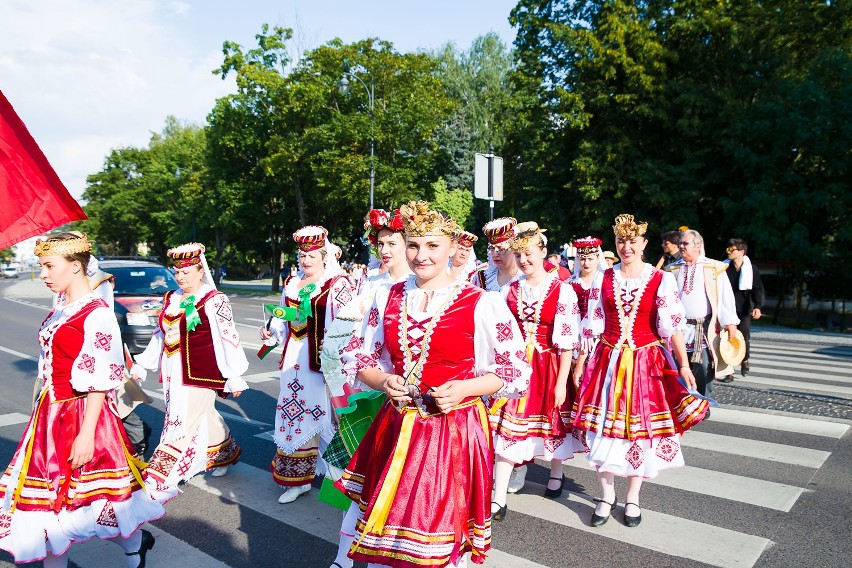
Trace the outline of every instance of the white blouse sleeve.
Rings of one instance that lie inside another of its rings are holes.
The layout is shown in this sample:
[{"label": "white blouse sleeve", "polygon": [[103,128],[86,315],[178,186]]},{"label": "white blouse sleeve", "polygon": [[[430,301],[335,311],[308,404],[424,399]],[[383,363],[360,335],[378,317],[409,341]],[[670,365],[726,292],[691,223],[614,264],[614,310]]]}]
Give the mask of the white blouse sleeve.
[{"label": "white blouse sleeve", "polygon": [[590,288],[587,311],[586,317],[581,322],[581,332],[583,341],[586,342],[596,339],[603,333],[605,324],[605,319],[602,302],[603,272],[598,272],[595,277]]},{"label": "white blouse sleeve", "polygon": [[323,332],[327,331],[331,324],[342,308],[353,300],[354,296],[354,291],[351,283],[347,276],[338,277],[329,289],[329,299],[325,313],[325,319]]},{"label": "white blouse sleeve", "polygon": [[393,371],[392,363],[385,347],[384,326],[384,315],[388,298],[387,294],[377,293],[376,297],[349,341],[340,351],[340,357],[343,368],[343,372],[350,385],[359,390],[370,390],[370,387],[360,381],[357,376],[358,372],[368,368],[378,368],[389,373]]},{"label": "white blouse sleeve", "polygon": [[100,307],[93,310],[84,320],[84,335],[82,347],[71,368],[71,385],[74,390],[80,392],[109,391],[118,387],[123,381],[125,368],[120,330],[113,311],[106,307]]},{"label": "white blouse sleeve", "polygon": [[525,394],[529,385],[531,369],[526,359],[524,341],[516,320],[500,294],[495,292],[485,292],[477,303],[474,312],[475,329],[474,334],[475,370],[477,377],[489,372],[494,373],[504,381],[503,387],[492,396],[498,397],[519,398]]},{"label": "white blouse sleeve", "polygon": [[730,280],[725,271],[722,271],[716,278],[717,283],[718,303],[718,318],[720,326],[734,325],[738,325],[740,320],[736,312],[735,298]]},{"label": "white blouse sleeve", "polygon": [[580,313],[577,297],[572,285],[563,281],[560,285],[555,315],[552,341],[555,346],[562,351],[579,349],[580,323]]},{"label": "white blouse sleeve", "polygon": [[656,294],[657,314],[657,331],[662,338],[667,339],[679,332],[683,332],[687,329],[685,308],[679,298],[677,283],[673,274],[664,271],[662,279]]},{"label": "white blouse sleeve", "polygon": [[226,379],[225,392],[239,392],[249,387],[241,377],[250,366],[242,347],[233,317],[232,305],[225,294],[217,294],[204,305],[204,310],[211,327],[211,335],[218,368]]}]

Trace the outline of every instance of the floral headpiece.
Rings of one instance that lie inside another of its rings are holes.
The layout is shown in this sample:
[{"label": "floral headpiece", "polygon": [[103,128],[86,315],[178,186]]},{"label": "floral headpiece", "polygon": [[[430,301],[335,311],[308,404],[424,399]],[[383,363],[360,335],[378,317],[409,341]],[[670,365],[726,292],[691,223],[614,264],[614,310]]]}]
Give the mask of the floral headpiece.
[{"label": "floral headpiece", "polygon": [[382,209],[372,209],[368,215],[364,227],[366,231],[365,237],[371,245],[377,245],[378,241],[378,233],[382,230],[387,229],[396,232],[400,232],[404,230],[404,226],[402,217],[398,209],[388,212]]},{"label": "floral headpiece", "polygon": [[400,207],[400,213],[402,217],[406,234],[410,237],[437,236],[442,235],[448,236],[455,240],[458,235],[459,230],[455,220],[437,211],[429,209],[429,203],[425,201],[413,201]]},{"label": "floral headpiece", "polygon": [[203,263],[201,257],[205,250],[205,245],[198,243],[188,243],[169,249],[166,254],[172,261],[174,267],[179,269]]},{"label": "floral headpiece", "polygon": [[572,241],[573,245],[577,250],[577,256],[591,254],[597,254],[599,251],[602,244],[601,239],[594,237],[589,236]]},{"label": "floral headpiece", "polygon": [[483,232],[491,245],[498,244],[512,239],[515,235],[514,228],[517,223],[516,219],[512,217],[503,217],[491,221],[482,227]]},{"label": "floral headpiece", "polygon": [[621,214],[615,218],[615,225],[613,225],[614,234],[618,237],[630,237],[643,236],[647,230],[647,222],[637,223],[634,220],[634,216],[629,214]]},{"label": "floral headpiece", "polygon": [[510,243],[510,248],[515,251],[521,251],[526,250],[533,246],[545,247],[547,243],[547,239],[544,235],[545,229],[540,229],[536,222],[525,222],[517,224],[514,228],[514,236]]},{"label": "floral headpiece", "polygon": [[309,225],[300,229],[293,234],[293,238],[301,252],[309,252],[321,249],[325,247],[328,233],[326,229],[320,226]]},{"label": "floral headpiece", "polygon": [[470,232],[464,230],[460,230],[458,236],[457,240],[457,244],[464,247],[471,248],[475,245],[473,244],[478,241],[478,236]]},{"label": "floral headpiece", "polygon": [[34,255],[38,257],[47,256],[66,256],[86,252],[90,252],[92,247],[92,242],[88,240],[86,234],[80,234],[79,238],[67,239],[58,239],[36,240],[34,251]]}]

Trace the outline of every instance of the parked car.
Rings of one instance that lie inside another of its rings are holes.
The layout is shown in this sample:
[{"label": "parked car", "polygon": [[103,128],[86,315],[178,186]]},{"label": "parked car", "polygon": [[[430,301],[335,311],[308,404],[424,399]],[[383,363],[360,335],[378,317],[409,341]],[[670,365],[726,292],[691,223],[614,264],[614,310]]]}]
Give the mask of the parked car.
[{"label": "parked car", "polygon": [[10,266],[2,266],[2,278],[17,278],[19,277],[17,268]]},{"label": "parked car", "polygon": [[124,342],[132,354],[140,353],[145,349],[158,325],[158,319],[163,307],[162,299],[165,292],[179,288],[172,273],[166,266],[157,262],[146,260],[123,260],[107,258],[99,261],[100,269],[114,276],[114,308]]}]

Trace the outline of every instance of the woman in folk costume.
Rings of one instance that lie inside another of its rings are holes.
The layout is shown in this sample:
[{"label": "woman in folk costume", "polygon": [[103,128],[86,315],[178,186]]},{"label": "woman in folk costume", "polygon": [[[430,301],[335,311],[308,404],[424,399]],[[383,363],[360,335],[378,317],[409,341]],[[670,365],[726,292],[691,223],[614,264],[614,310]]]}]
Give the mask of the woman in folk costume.
[{"label": "woman in folk costume", "polygon": [[[479,239],[475,234],[460,229],[456,244],[456,252],[451,258],[449,262],[449,267],[450,275],[455,279],[466,282],[470,282],[477,286],[484,287],[484,282],[482,279],[482,273],[479,269],[473,249],[474,244]],[[487,268],[487,264],[482,267]]]},{"label": "woman in folk costume", "polygon": [[387,301],[373,303],[379,317],[364,321],[357,339],[342,355],[347,374],[354,383],[385,392],[389,399],[379,412],[337,485],[359,506],[355,538],[348,556],[354,560],[402,568],[418,566],[463,566],[470,551],[473,563],[482,563],[490,546],[490,502],[492,471],[492,448],[483,395],[520,397],[526,389],[530,373],[517,324],[500,296],[453,280],[445,267],[455,250],[456,224],[421,201],[401,206],[407,237],[407,259],[415,275],[391,288]]},{"label": "woman in folk costume", "polygon": [[526,346],[526,356],[532,368],[529,390],[522,399],[496,402],[491,411],[491,420],[495,438],[495,489],[491,509],[494,520],[502,520],[507,513],[506,496],[513,467],[540,458],[550,462],[551,472],[545,496],[554,499],[562,494],[564,484],[563,461],[586,449],[581,441],[571,436],[570,416],[573,399],[568,383],[574,349],[579,347],[580,322],[576,296],[571,285],[560,280],[557,274],[545,271],[546,237],[534,221],[517,224],[511,246],[522,275],[502,288],[502,293],[521,330]]},{"label": "woman in folk costume", "polygon": [[0,546],[22,563],[43,559],[47,568],[68,566],[67,550],[72,543],[94,538],[113,538],[124,550],[129,568],[144,566],[146,554],[154,545],[154,536],[138,527],[165,514],[163,506],[146,492],[139,468],[145,464],[138,460],[122,425],[111,391],[121,384],[125,369],[119,329],[112,309],[91,290],[85,274],[92,244],[83,236],[64,233],[36,243],[35,252],[42,265],[40,277],[52,291],[62,295],[37,334],[41,351],[38,365],[41,388],[28,426],[11,462],[0,480]]},{"label": "woman in folk costume", "polygon": [[[603,272],[607,267],[601,246],[603,241],[595,237],[589,236],[572,241],[575,249],[574,269],[570,282],[577,296],[581,320],[585,318],[587,314],[589,298],[595,278],[598,274]],[[588,353],[581,350],[577,355],[572,376],[574,384],[578,383],[585,369],[585,363]],[[587,347],[589,351],[594,351],[594,345],[590,343]]]},{"label": "woman in folk costume", "polygon": [[160,442],[153,454],[146,471],[146,480],[155,485],[158,498],[165,501],[177,495],[179,483],[209,469],[214,476],[226,475],[229,465],[238,462],[241,450],[215,406],[216,397],[238,396],[248,387],[242,376],[249,367],[234,321],[231,304],[226,295],[216,289],[204,255],[204,244],[190,243],[168,250],[167,254],[174,266],[174,274],[180,289],[165,293],[158,327],[143,353],[136,355],[131,374],[143,381],[148,371],[158,371],[165,395],[166,409]]},{"label": "woman in folk costume", "polygon": [[[695,389],[695,379],[690,370],[684,343],[685,316],[673,277],[642,261],[642,253],[646,246],[647,223],[636,224],[632,215],[619,215],[615,220],[616,247],[621,263],[597,276],[590,292],[587,317],[583,322],[583,341],[587,346],[592,339],[600,339],[589,359],[576,399],[572,416],[574,426],[586,431],[586,441],[589,448],[588,458],[597,471],[602,494],[591,520],[592,526],[599,526],[607,521],[616,503],[614,475],[628,477],[624,521],[629,528],[641,522],[639,495],[643,478],[655,478],[662,469],[684,466],[679,437],[703,419],[708,408],[708,402],[692,395],[686,388]],[[663,344],[667,338],[671,341],[678,364]]]},{"label": "woman in folk costume", "polygon": [[381,260],[380,270],[365,279],[357,297],[340,311],[325,335],[321,357],[323,374],[332,396],[332,405],[339,420],[339,429],[322,456],[329,467],[318,499],[348,511],[341,525],[338,553],[331,568],[351,568],[353,562],[347,556],[355,534],[355,525],[358,515],[358,506],[329,484],[340,479],[345,468],[379,408],[386,398],[383,392],[376,390],[358,391],[347,382],[339,355],[352,341],[356,341],[364,316],[377,317],[378,309],[370,310],[377,297],[383,298],[379,302],[386,302],[388,292],[391,286],[407,278],[411,273],[405,254],[406,243],[402,218],[398,209],[390,212],[378,209],[370,212],[365,226],[367,240],[375,249],[375,256]]},{"label": "woman in folk costume", "polygon": [[340,267],[333,251],[336,246],[329,242],[327,230],[318,226],[306,226],[293,233],[293,239],[298,244],[300,272],[286,279],[280,305],[295,310],[297,315],[290,320],[271,318],[269,327],[260,329],[261,338],[268,344],[278,342],[284,349],[281,361],[280,391],[276,410],[274,435],[277,451],[270,467],[275,482],[286,488],[279,498],[279,503],[290,503],[310,490],[316,471],[320,442],[324,448],[331,440],[334,434],[330,400],[321,370],[320,356],[324,335],[341,309],[353,299],[353,290],[349,280]]},{"label": "woman in folk costume", "polygon": [[482,227],[488,241],[489,267],[480,274],[483,288],[490,291],[500,291],[501,287],[518,278],[519,272],[514,255],[510,247],[510,242],[514,235],[513,229],[517,223],[516,219],[510,217],[494,219]]}]

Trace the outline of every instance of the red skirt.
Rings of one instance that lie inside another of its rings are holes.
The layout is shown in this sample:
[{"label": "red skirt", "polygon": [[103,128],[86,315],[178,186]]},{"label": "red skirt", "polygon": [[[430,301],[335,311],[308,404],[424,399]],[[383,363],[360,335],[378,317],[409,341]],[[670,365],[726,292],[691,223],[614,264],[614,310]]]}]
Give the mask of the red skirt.
[{"label": "red skirt", "polygon": [[626,344],[620,351],[604,341],[600,341],[589,361],[573,407],[572,418],[575,427],[607,437],[626,439],[649,439],[681,434],[702,420],[710,406],[707,401],[693,397],[679,381],[675,365],[661,345],[655,344],[632,351]]},{"label": "red skirt", "polygon": [[525,396],[519,399],[510,399],[496,412],[490,418],[494,435],[506,440],[521,441],[531,438],[542,438],[546,440],[561,440],[570,435],[573,429],[571,422],[571,411],[575,394],[573,385],[569,378],[566,399],[560,407],[556,407],[554,397],[559,361],[559,355],[554,351],[539,352],[534,350],[531,363],[532,373],[528,390]]},{"label": "red skirt", "polygon": [[403,568],[422,566],[446,566],[468,552],[473,552],[472,562],[483,563],[491,540],[490,506],[493,456],[485,409],[479,398],[463,403],[453,412],[424,417],[410,407],[400,411],[389,401],[382,407],[336,486],[360,507],[355,540],[348,556],[355,560]]}]

